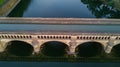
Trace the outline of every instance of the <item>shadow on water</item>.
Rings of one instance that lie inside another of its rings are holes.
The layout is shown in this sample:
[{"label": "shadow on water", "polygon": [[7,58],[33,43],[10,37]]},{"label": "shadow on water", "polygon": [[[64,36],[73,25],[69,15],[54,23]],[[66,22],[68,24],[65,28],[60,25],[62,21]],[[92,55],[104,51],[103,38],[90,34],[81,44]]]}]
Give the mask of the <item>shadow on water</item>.
[{"label": "shadow on water", "polygon": [[120,18],[120,11],[118,10],[114,7],[110,5],[105,4],[104,1],[100,0],[81,0],[82,3],[87,5],[87,7],[92,13],[92,14],[96,16],[96,18]]},{"label": "shadow on water", "polygon": [[21,1],[16,7],[8,16],[9,17],[22,17],[24,13],[28,7],[31,2],[31,0],[21,0]]}]

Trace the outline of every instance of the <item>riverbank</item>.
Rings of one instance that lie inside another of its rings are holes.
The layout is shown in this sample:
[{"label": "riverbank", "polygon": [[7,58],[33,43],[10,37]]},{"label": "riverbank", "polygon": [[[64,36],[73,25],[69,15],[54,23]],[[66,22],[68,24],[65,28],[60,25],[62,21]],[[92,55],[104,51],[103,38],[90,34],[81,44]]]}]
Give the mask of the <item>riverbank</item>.
[{"label": "riverbank", "polygon": [[36,57],[30,57],[32,56],[28,57],[8,57],[10,56],[6,57],[0,58],[0,61],[15,61],[19,62],[17,61],[24,62],[103,62],[101,63],[108,62],[120,62],[120,58],[106,58],[102,57],[104,58],[100,57],[102,58],[98,57],[100,58],[94,58],[96,57],[92,58],[81,58],[83,57],[79,58],[67,58],[63,57],[59,58],[50,57],[52,58],[48,57],[50,58],[46,57],[40,57],[42,56]]},{"label": "riverbank", "polygon": [[93,57],[78,57],[67,55],[62,56],[58,57],[51,57],[40,54],[36,54],[29,56],[15,56],[8,53],[2,52],[4,53],[0,53],[0,61],[13,61],[17,62],[15,61],[19,62],[17,61],[24,62],[103,62],[101,63],[108,62],[120,62],[120,57],[115,57],[111,54],[106,54]]},{"label": "riverbank", "polygon": [[8,1],[4,4],[2,4],[4,5],[0,7],[0,16],[3,17],[7,16],[17,5],[21,0],[10,0]]},{"label": "riverbank", "polygon": [[0,0],[0,6],[2,6],[6,0]]}]

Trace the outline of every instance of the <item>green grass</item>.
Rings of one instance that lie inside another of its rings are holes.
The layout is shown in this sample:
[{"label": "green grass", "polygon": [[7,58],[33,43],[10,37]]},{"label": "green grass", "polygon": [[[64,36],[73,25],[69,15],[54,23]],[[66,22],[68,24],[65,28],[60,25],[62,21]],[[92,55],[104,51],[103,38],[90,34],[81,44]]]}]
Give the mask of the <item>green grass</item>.
[{"label": "green grass", "polygon": [[[5,0],[3,1],[7,3],[3,4],[3,6],[1,6],[2,4],[0,6],[0,16],[4,16],[13,6],[14,8],[14,5],[20,0]],[[0,0],[0,1],[1,1],[2,0]]]},{"label": "green grass", "polygon": [[6,0],[0,0],[0,5],[2,5],[5,1]]}]

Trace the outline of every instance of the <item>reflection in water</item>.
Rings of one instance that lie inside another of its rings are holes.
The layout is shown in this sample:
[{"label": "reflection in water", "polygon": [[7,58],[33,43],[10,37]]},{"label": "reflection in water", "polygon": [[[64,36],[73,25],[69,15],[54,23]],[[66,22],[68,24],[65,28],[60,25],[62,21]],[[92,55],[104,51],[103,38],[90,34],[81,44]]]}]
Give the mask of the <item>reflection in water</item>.
[{"label": "reflection in water", "polygon": [[87,5],[88,8],[92,13],[93,14],[98,18],[120,18],[120,11],[115,8],[112,6],[105,4],[105,2],[100,0],[82,0],[80,1]]},{"label": "reflection in water", "polygon": [[11,17],[22,17],[24,13],[28,7],[31,2],[31,0],[21,0],[21,1],[17,6],[8,16]]},{"label": "reflection in water", "polygon": [[[120,18],[120,9],[119,0],[118,1],[116,0],[22,0],[19,4],[9,15],[9,17],[60,17],[81,18],[95,18],[93,17],[100,18]],[[87,8],[86,6],[87,4]]]},{"label": "reflection in water", "polygon": [[[28,1],[27,3],[26,1],[26,0],[25,0],[25,2],[21,3],[20,4],[19,6],[15,8],[15,10],[8,16],[12,17],[16,17],[14,16],[19,17],[41,17],[48,18],[46,17],[52,18],[56,17],[61,18],[79,18],[77,17],[82,18],[93,18],[94,16],[92,14],[82,2],[79,1],[81,0],[31,0],[30,3],[29,0],[27,0],[27,2]],[[20,12],[22,13],[19,13]]]}]

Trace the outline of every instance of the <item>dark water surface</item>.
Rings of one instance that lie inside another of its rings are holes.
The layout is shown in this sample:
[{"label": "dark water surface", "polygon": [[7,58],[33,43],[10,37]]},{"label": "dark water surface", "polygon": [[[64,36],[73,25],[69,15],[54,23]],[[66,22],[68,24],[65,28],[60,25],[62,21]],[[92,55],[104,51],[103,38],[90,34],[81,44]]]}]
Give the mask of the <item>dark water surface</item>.
[{"label": "dark water surface", "polygon": [[1,67],[9,67],[7,66],[16,67],[119,67],[120,65],[120,63],[74,63],[60,62],[0,62]]},{"label": "dark water surface", "polygon": [[[55,17],[60,18],[64,18],[62,17],[67,18],[120,18],[120,13],[119,9],[117,9],[116,8],[116,6],[114,7],[113,5],[112,6],[110,1],[110,4],[108,4],[103,1],[99,0],[24,0],[26,1],[22,0],[20,4],[11,12],[9,16],[12,17],[42,17],[47,18],[45,17],[53,18]],[[112,4],[114,4],[116,2],[112,1]],[[117,7],[118,8],[120,7]]]},{"label": "dark water surface", "polygon": [[[29,3],[29,4],[24,6],[20,5],[18,5],[18,7],[16,7],[14,11],[9,15],[11,16],[16,16],[18,15],[24,17],[87,17],[85,18],[90,17],[94,17],[91,13],[87,8],[86,5],[85,5],[79,0],[26,0],[28,1],[24,3]],[[21,7],[19,8],[19,6],[23,6]],[[27,7],[24,9],[22,8]],[[23,12],[18,12],[21,11]]]}]

